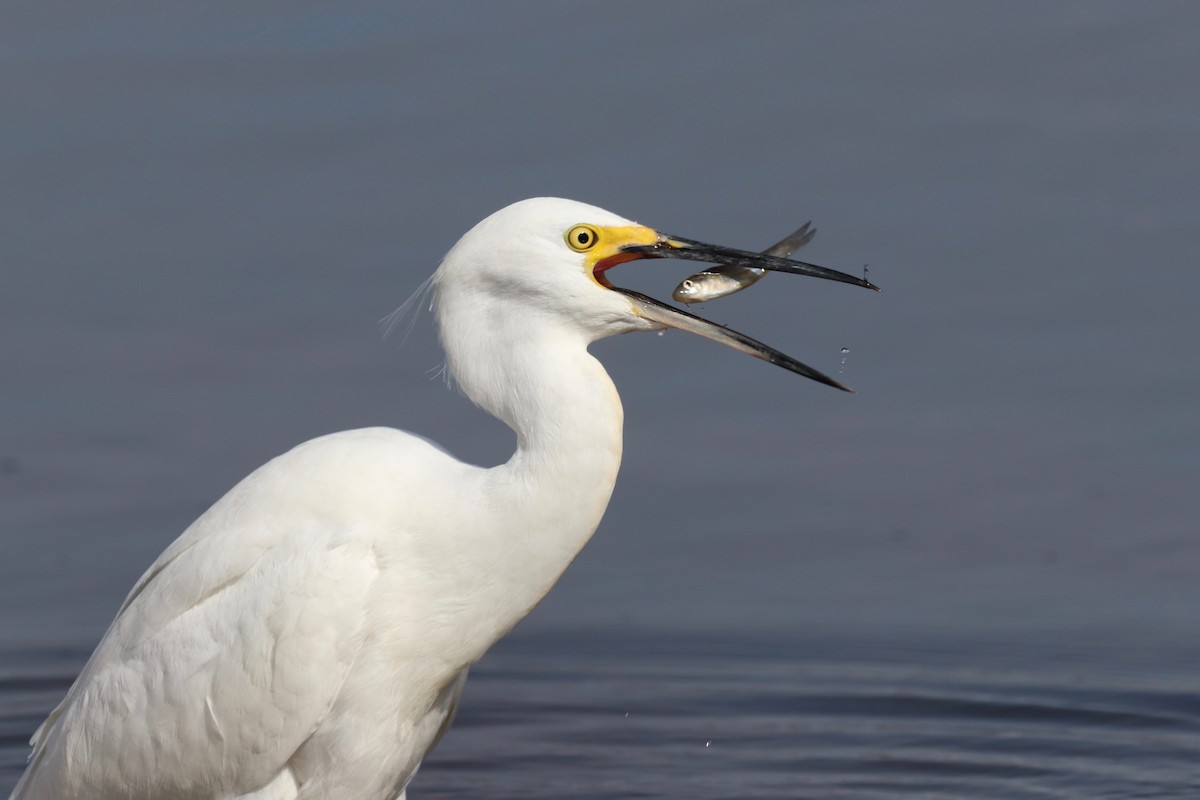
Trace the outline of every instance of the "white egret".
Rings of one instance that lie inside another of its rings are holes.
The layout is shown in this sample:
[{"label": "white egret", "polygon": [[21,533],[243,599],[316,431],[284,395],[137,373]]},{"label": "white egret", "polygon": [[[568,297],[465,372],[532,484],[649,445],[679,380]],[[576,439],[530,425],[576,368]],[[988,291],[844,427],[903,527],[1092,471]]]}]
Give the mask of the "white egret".
[{"label": "white egret", "polygon": [[841,384],[756,341],[607,282],[604,270],[631,259],[666,256],[733,263],[825,277],[875,288],[862,280],[814,266],[670,237],[595,207],[543,197],[516,203],[481,221],[450,250],[434,276],[436,312],[448,368],[468,397],[516,431],[518,447],[508,463],[488,469],[461,463],[422,438],[380,427],[337,433],[306,442],[255,470],[193,523],[139,579],[70,691],[35,734],[30,764],[11,797],[15,800],[384,800],[404,797],[408,781],[451,722],[470,666],[539,602],[595,531],[614,486],[622,451],[622,406],[611,380],[586,347],[606,335],[673,327],[691,331],[835,387]]}]

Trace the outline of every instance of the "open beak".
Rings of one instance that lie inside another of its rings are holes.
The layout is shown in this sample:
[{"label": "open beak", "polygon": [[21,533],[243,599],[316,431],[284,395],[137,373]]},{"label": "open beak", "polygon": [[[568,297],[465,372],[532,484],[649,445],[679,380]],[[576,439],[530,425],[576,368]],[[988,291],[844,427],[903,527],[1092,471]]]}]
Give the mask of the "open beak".
[{"label": "open beak", "polygon": [[632,244],[621,247],[617,254],[601,261],[595,270],[595,278],[605,286],[628,297],[637,313],[652,322],[693,333],[842,391],[853,392],[849,387],[781,352],[734,330],[708,321],[694,314],[673,307],[638,292],[614,286],[601,273],[619,263],[640,258],[674,258],[735,265],[823,278],[865,287],[878,291],[878,287],[866,280],[820,266],[769,255],[706,244],[676,237],[659,236],[653,244]]}]

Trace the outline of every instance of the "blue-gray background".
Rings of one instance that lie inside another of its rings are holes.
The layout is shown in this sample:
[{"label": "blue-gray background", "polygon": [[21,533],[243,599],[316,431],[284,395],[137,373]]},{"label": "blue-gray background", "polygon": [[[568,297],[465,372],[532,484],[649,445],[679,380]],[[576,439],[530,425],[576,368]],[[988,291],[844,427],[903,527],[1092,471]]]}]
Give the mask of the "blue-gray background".
[{"label": "blue-gray background", "polygon": [[[948,647],[986,669],[991,654],[1079,653],[1074,669],[1187,681],[1200,649],[1200,442],[1197,302],[1200,298],[1200,12],[1194,4],[409,3],[392,7],[314,3],[196,4],[14,2],[6,7],[0,66],[0,653],[13,664],[59,663],[68,677],[98,638],[131,582],[187,523],[254,466],[304,439],[333,430],[383,424],[415,431],[480,464],[505,460],[513,435],[428,374],[442,361],[427,313],[404,344],[379,338],[375,324],[414,291],[460,234],[492,210],[529,195],[580,198],[675,234],[757,250],[810,218],[820,231],[804,258],[853,273],[866,265],[884,293],[781,275],[701,311],[851,383],[859,394],[847,396],[686,335],[624,337],[595,345],[626,402],[626,458],[613,501],[594,541],[517,635],[529,659],[543,660],[596,632],[617,649],[684,636],[696,652],[740,647],[816,657],[820,642],[839,642],[864,664]],[[689,265],[642,262],[613,270],[614,281],[665,297]],[[49,699],[32,700],[5,740],[15,752]],[[1146,786],[1184,785],[1160,775]]]}]

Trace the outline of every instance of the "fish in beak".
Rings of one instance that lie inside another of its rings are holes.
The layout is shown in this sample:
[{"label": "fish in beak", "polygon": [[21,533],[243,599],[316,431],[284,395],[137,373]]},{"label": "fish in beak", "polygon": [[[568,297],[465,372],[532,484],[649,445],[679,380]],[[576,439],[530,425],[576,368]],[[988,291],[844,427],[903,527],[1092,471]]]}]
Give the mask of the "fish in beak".
[{"label": "fish in beak", "polygon": [[620,246],[613,255],[599,261],[594,271],[597,282],[628,297],[637,314],[657,324],[690,332],[778,366],[818,382],[846,392],[854,391],[842,383],[763,343],[731,329],[708,321],[692,313],[675,308],[638,292],[615,286],[600,273],[618,264],[639,258],[675,258],[816,277],[850,284],[879,291],[879,287],[864,279],[816,265],[767,254],[740,250],[657,233],[650,242],[643,241]]}]

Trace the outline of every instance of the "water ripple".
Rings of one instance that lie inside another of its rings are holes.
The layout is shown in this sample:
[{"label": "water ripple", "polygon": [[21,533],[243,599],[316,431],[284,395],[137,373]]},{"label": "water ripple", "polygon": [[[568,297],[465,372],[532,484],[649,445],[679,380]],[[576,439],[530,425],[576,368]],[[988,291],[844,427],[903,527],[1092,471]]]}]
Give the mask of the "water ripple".
[{"label": "water ripple", "polygon": [[[996,665],[987,647],[917,647],[899,650],[860,642],[801,648],[822,658],[803,657],[784,642],[737,642],[708,635],[702,643],[678,638],[669,646],[578,635],[518,638],[503,644],[475,669],[455,728],[425,765],[413,793],[431,797],[612,798],[794,798],[876,800],[910,797],[1042,800],[1147,797],[1193,799],[1200,795],[1200,687],[1184,670],[1150,670],[1089,658],[1085,670],[1075,658],[1031,653],[1028,663]],[[29,734],[70,685],[79,655],[25,652],[18,666],[0,675],[0,796],[22,769]]]}]

